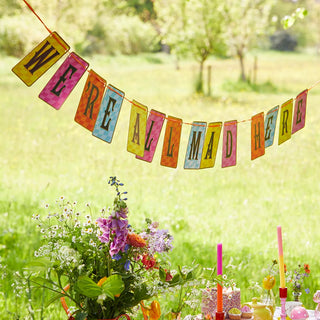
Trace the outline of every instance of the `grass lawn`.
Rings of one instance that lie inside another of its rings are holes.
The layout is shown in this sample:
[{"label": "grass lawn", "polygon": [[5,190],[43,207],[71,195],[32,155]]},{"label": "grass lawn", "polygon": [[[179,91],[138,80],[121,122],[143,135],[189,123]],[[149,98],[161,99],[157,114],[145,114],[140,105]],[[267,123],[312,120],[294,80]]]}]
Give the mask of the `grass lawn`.
[{"label": "grass lawn", "polygon": [[[216,244],[222,241],[224,250],[224,265],[235,265],[234,277],[241,290],[242,302],[251,300],[253,293],[249,288],[251,281],[261,282],[267,268],[277,256],[277,225],[283,227],[284,257],[288,269],[293,269],[299,263],[309,263],[312,273],[307,284],[312,293],[302,295],[302,302],[309,308],[315,308],[311,295],[320,287],[318,249],[320,245],[319,224],[319,185],[320,111],[318,107],[320,86],[313,88],[308,95],[306,127],[294,134],[290,140],[278,147],[278,119],[274,145],[266,149],[266,156],[250,161],[250,121],[238,123],[237,166],[221,169],[221,140],[219,144],[215,168],[201,170],[184,170],[183,166],[190,128],[186,123],[182,129],[178,168],[172,169],[160,166],[160,161],[164,132],[163,128],[153,162],[148,163],[134,159],[134,155],[126,151],[130,105],[128,101],[124,101],[112,145],[108,144],[92,136],[90,132],[73,121],[85,80],[86,74],[58,112],[37,97],[58,66],[52,68],[30,88],[26,86],[10,71],[18,60],[2,56],[0,62],[1,124],[0,141],[0,213],[2,220],[0,227],[0,242],[1,264],[6,265],[8,270],[20,270],[31,257],[38,244],[39,236],[30,217],[47,203],[52,203],[61,195],[84,204],[90,202],[98,216],[100,208],[111,205],[113,193],[107,186],[107,177],[115,175],[124,183],[128,193],[131,224],[142,225],[146,217],[159,221],[161,227],[170,229],[175,239],[175,248],[172,253],[173,264],[189,265],[195,260],[208,267],[216,265]],[[87,58],[91,68],[116,87],[124,91],[129,100],[134,99],[149,107],[182,119],[187,123],[194,121],[211,121],[247,120],[256,114],[283,103],[320,80],[319,72],[320,58],[313,54],[292,53],[258,52],[247,55],[248,69],[253,65],[254,55],[258,56],[257,89],[251,90],[238,84],[238,61],[231,59],[211,59],[209,63],[212,67],[212,95],[202,97],[193,94],[193,85],[197,72],[197,65],[189,60],[181,61],[177,71],[173,57],[161,55],[142,55],[135,57],[109,57],[99,56]],[[9,290],[9,299],[0,298],[0,309],[6,308],[23,316],[27,312],[19,308]],[[52,319],[65,319],[58,304],[50,308]],[[8,281],[1,280],[2,289],[8,290]]]}]

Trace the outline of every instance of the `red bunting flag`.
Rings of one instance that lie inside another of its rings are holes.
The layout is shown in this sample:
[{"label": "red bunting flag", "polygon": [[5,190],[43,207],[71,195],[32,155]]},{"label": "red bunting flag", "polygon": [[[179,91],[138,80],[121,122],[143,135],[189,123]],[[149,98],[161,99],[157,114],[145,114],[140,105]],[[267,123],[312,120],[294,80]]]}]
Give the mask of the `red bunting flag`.
[{"label": "red bunting flag", "polygon": [[180,142],[182,126],[182,119],[177,118],[169,116],[167,120],[166,128],[163,146],[162,153],[161,161],[161,165],[163,166],[175,168],[177,167],[179,151]]},{"label": "red bunting flag", "polygon": [[91,69],[82,93],[77,111],[75,117],[75,121],[92,132],[94,128],[95,124],[99,111],[104,91],[106,85],[106,81],[93,71]]}]

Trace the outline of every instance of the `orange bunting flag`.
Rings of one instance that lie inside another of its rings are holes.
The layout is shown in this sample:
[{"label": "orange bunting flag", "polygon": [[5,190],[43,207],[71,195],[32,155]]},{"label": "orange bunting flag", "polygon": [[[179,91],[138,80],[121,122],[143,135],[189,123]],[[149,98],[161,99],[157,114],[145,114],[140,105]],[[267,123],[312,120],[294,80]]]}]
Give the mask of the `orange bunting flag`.
[{"label": "orange bunting flag", "polygon": [[28,86],[30,86],[38,79],[53,65],[67,52],[70,48],[66,42],[55,32],[53,32],[20,61],[18,64],[13,67],[12,71]]},{"label": "orange bunting flag", "polygon": [[97,117],[98,116],[101,103],[106,85],[106,81],[93,71],[91,69],[82,93],[77,111],[74,120],[78,123],[92,132],[94,128]]},{"label": "orange bunting flag", "polygon": [[234,121],[229,121],[224,123],[223,139],[222,160],[222,168],[227,167],[234,166],[236,165],[237,153],[237,120],[232,120]]},{"label": "orange bunting flag", "polygon": [[182,119],[177,118],[169,116],[167,120],[166,129],[165,133],[163,146],[161,160],[160,164],[163,166],[175,168],[177,167],[179,151],[180,142],[182,126]]},{"label": "orange bunting flag", "polygon": [[288,140],[291,138],[292,124],[292,118],[293,104],[293,100],[292,98],[286,102],[281,106],[280,115],[280,121],[279,136],[278,143],[279,145]]},{"label": "orange bunting flag", "polygon": [[302,92],[296,97],[294,114],[293,119],[292,134],[293,134],[304,127],[305,126],[306,108],[307,99],[308,89],[307,89]]},{"label": "orange bunting flag", "polygon": [[131,110],[129,126],[129,129],[127,145],[127,151],[135,154],[143,158],[144,154],[145,143],[146,129],[147,122],[148,108],[147,107],[134,100],[133,99]]},{"label": "orange bunting flag", "polygon": [[251,160],[253,160],[265,154],[265,148],[264,127],[264,113],[262,112],[252,117],[251,126]]},{"label": "orange bunting flag", "polygon": [[222,122],[213,122],[208,125],[205,138],[201,161],[200,168],[210,168],[214,166],[220,137],[222,125]]}]

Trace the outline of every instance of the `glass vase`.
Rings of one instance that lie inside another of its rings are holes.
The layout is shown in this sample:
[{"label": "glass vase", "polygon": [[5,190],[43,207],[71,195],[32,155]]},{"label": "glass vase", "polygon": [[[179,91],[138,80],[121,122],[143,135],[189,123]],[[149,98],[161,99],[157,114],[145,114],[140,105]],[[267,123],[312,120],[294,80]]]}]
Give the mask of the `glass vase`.
[{"label": "glass vase", "polygon": [[293,294],[293,301],[300,302],[300,300],[301,292],[295,292],[291,293]]},{"label": "glass vase", "polygon": [[276,308],[276,304],[274,295],[272,289],[268,290],[265,290],[262,296],[261,297],[261,303],[267,306],[271,311],[273,317]]}]

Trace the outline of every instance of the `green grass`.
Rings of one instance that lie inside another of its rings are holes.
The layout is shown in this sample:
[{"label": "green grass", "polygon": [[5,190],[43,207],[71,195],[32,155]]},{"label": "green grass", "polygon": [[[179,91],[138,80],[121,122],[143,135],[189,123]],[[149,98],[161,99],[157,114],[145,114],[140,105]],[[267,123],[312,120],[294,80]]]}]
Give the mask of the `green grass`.
[{"label": "green grass", "polygon": [[[90,202],[99,214],[99,208],[110,205],[113,194],[106,182],[109,176],[115,175],[123,181],[128,192],[131,224],[142,225],[146,216],[159,221],[161,226],[172,231],[175,238],[175,248],[172,254],[173,265],[182,264],[190,265],[194,259],[208,267],[216,266],[216,244],[222,241],[224,250],[224,266],[230,263],[236,266],[235,278],[240,288],[243,302],[250,300],[253,294],[249,289],[250,281],[260,282],[265,274],[263,268],[267,268],[277,256],[276,226],[281,225],[283,229],[285,264],[292,269],[299,263],[309,263],[312,275],[308,284],[312,294],[320,285],[320,263],[317,255],[320,242],[318,215],[319,211],[320,173],[319,159],[320,135],[319,86],[309,92],[306,127],[281,146],[277,144],[277,130],[274,145],[268,148],[264,157],[250,161],[250,122],[239,123],[237,166],[221,169],[221,140],[219,145],[215,168],[203,170],[184,170],[183,166],[190,126],[183,125],[178,168],[172,169],[160,166],[160,160],[164,129],[152,164],[136,160],[133,154],[126,151],[130,103],[124,102],[112,144],[108,144],[92,136],[90,132],[73,121],[86,76],[86,74],[58,112],[37,97],[58,66],[55,66],[31,87],[25,86],[10,70],[18,60],[2,56],[0,61],[1,125],[0,180],[0,243],[1,263],[11,270],[20,270],[31,259],[33,250],[37,248],[39,238],[30,217],[42,204],[54,202],[60,195],[83,203]],[[294,53],[258,52],[258,68],[256,89],[238,86],[238,61],[231,59],[212,59],[212,97],[193,95],[193,85],[198,66],[190,60],[180,61],[180,69],[176,71],[174,58],[166,55],[152,55],[88,58],[90,67],[112,84],[125,92],[128,99],[134,99],[152,108],[183,119],[187,123],[194,121],[207,121],[248,120],[253,115],[284,102],[319,80],[320,57],[310,54]],[[20,319],[27,314],[23,301],[16,303],[8,287],[10,277],[0,283],[10,295],[6,302],[8,310],[21,315]],[[46,319],[66,319],[58,303],[48,311]],[[302,300],[308,308],[315,308],[310,295],[303,294]],[[247,57],[247,66],[252,65],[254,54]],[[5,309],[5,299],[0,299],[0,310]],[[7,313],[2,312],[0,319],[11,318]]]}]

